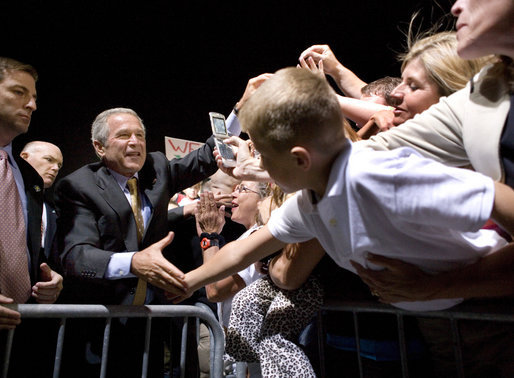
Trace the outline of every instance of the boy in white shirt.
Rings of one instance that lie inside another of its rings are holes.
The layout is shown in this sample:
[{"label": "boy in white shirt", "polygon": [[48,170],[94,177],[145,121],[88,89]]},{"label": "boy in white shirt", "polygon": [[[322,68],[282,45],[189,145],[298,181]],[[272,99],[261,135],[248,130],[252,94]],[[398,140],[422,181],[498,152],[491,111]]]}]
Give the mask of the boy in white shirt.
[{"label": "boy in white shirt", "polygon": [[[410,148],[402,148],[391,151],[375,151],[353,147],[343,134],[343,118],[335,93],[323,77],[302,69],[287,68],[277,72],[260,87],[246,103],[239,116],[243,130],[249,134],[261,157],[261,165],[285,192],[299,192],[273,213],[267,225],[246,239],[229,243],[206,264],[186,274],[184,280],[188,294],[206,284],[234,273],[290,243],[306,241],[316,237],[325,250],[339,266],[355,272],[350,259],[370,268],[365,256],[368,252],[403,260],[432,273],[442,272],[469,263],[506,245],[505,241],[493,231],[480,229],[490,217],[512,233],[514,210],[508,207],[513,202],[514,193],[510,188],[474,171],[448,167],[423,157]],[[431,301],[394,303],[399,307],[414,310],[438,310],[454,306],[460,299],[445,299]]]}]

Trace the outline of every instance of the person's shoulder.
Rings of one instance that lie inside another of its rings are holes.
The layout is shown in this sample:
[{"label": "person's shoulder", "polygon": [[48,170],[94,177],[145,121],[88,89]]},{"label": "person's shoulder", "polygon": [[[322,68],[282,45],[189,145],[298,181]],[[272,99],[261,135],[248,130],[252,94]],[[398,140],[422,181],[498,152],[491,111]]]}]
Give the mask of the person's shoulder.
[{"label": "person's shoulder", "polygon": [[508,96],[510,88],[505,76],[505,66],[500,61],[486,66],[478,73],[475,76],[471,81],[471,92],[473,97],[485,97],[489,101],[494,102],[501,101]]},{"label": "person's shoulder", "polygon": [[87,185],[95,182],[95,177],[100,169],[106,169],[104,165],[100,162],[95,162],[83,166],[63,177],[58,180],[55,185],[55,190],[59,191],[66,187],[73,187],[78,185],[76,184],[80,184],[79,186]]},{"label": "person's shoulder", "polygon": [[354,148],[350,157],[348,167],[347,174],[349,178],[358,182],[366,177],[379,176],[388,176],[396,172],[403,167],[408,159],[416,158],[417,159],[425,159],[416,151],[409,147],[401,147],[390,150],[374,150],[363,145],[358,148]]}]

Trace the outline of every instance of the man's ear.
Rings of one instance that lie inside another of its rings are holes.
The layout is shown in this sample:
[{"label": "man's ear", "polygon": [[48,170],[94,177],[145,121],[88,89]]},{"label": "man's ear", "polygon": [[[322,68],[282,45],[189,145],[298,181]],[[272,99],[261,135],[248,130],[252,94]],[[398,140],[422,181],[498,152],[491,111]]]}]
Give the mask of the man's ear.
[{"label": "man's ear", "polygon": [[28,152],[24,151],[20,153],[20,155],[24,160],[28,160],[27,159],[29,155]]},{"label": "man's ear", "polygon": [[311,167],[312,163],[312,158],[311,154],[308,150],[303,147],[299,146],[294,146],[296,147],[291,148],[290,153],[292,156],[296,161],[297,167],[304,170],[308,170]]},{"label": "man's ear", "polygon": [[101,142],[97,141],[99,140],[94,140],[93,143],[93,145],[98,156],[99,156],[102,158],[104,155],[105,154],[104,147]]}]

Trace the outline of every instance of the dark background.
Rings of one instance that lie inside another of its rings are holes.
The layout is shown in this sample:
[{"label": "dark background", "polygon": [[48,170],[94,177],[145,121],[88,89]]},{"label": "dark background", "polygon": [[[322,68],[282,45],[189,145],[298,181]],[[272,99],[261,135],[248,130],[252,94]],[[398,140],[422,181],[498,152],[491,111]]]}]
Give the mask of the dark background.
[{"label": "dark background", "polygon": [[34,65],[40,76],[38,83],[38,110],[34,113],[29,132],[15,140],[15,149],[30,140],[45,140],[57,144],[62,150],[65,162],[60,177],[96,159],[90,140],[90,125],[96,114],[108,108],[120,106],[134,108],[143,119],[147,128],[147,151],[164,150],[164,135],[203,142],[210,134],[208,111],[216,111],[228,115],[242,94],[249,79],[265,72],[273,72],[286,66],[295,66],[301,51],[314,44],[328,43],[340,61],[367,82],[383,76],[401,76],[396,54],[404,50],[406,39],[404,33],[411,16],[417,9],[422,13],[416,24],[424,30],[450,10],[452,0],[403,0],[313,1],[309,2],[287,1],[163,1],[112,2],[78,1],[59,2],[47,1],[3,1],[0,26],[1,54]]}]

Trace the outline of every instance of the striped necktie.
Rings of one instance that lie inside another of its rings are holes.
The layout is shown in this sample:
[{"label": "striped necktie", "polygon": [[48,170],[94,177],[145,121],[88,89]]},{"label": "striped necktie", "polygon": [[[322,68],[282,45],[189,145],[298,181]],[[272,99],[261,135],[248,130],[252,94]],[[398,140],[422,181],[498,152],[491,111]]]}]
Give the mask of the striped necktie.
[{"label": "striped necktie", "polygon": [[[141,243],[144,233],[144,221],[142,216],[141,205],[141,200],[139,194],[137,178],[133,177],[127,181],[127,185],[130,193],[131,201],[131,206],[134,216],[136,223],[137,228],[137,232],[138,246],[141,247]],[[141,305],[145,303],[147,282],[139,278],[134,299],[132,305]]]}]

